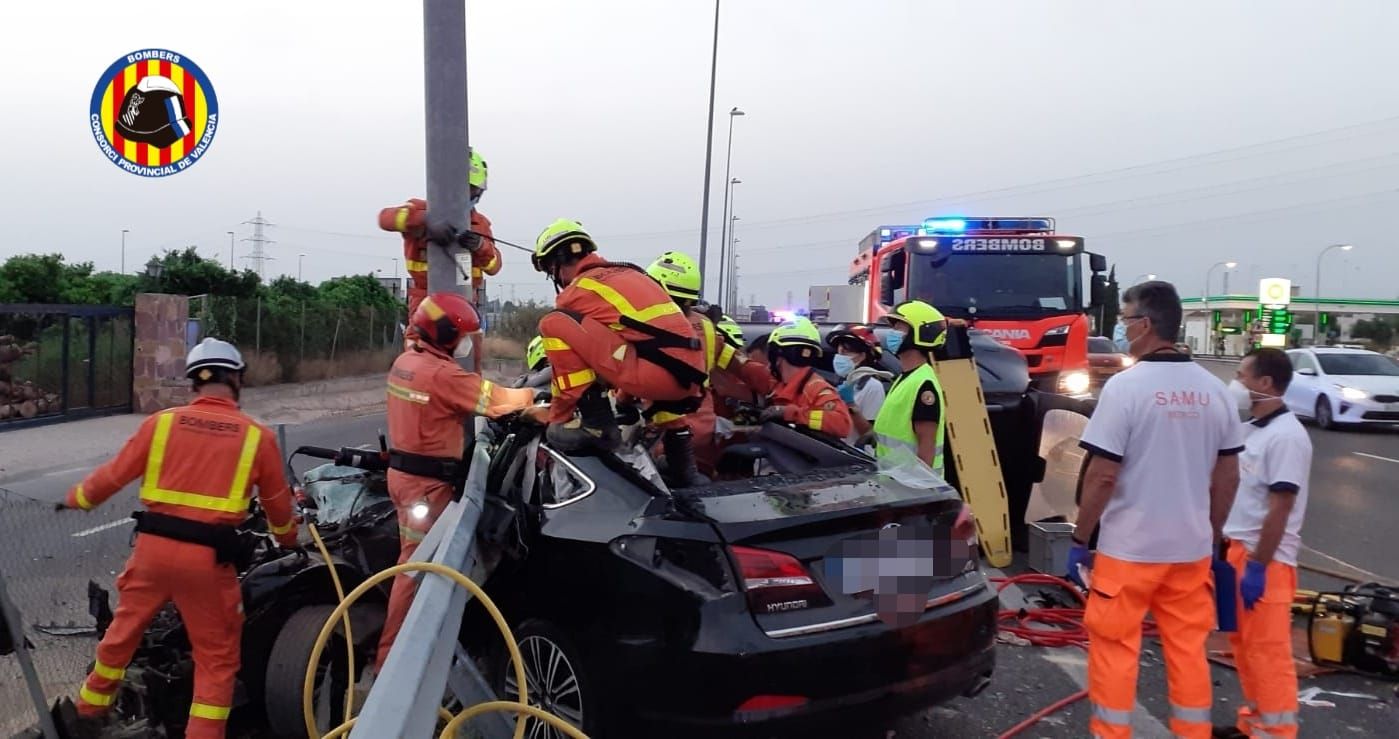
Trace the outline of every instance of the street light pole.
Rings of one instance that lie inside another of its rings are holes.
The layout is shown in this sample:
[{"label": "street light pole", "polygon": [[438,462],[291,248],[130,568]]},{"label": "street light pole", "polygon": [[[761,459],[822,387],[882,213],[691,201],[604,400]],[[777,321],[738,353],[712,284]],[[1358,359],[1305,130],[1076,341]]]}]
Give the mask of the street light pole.
[{"label": "street light pole", "polygon": [[717,76],[717,52],[720,11],[719,0],[715,0],[715,18],[711,67],[711,79],[706,136],[706,149],[704,179],[702,198],[702,218],[700,234],[700,253],[699,257],[700,275],[700,289],[702,295],[707,257],[707,236],[712,149],[714,106]]},{"label": "street light pole", "polygon": [[730,217],[729,231],[728,260],[728,293],[726,302],[728,303],[728,312],[732,313],[736,312],[737,292],[736,279],[737,275],[736,258],[736,245],[739,241],[736,236],[736,222],[741,219],[735,215]]},{"label": "street light pole", "polygon": [[234,239],[235,235],[233,231],[229,231],[225,233],[230,236],[230,256],[229,269],[234,270]]},{"label": "street light pole", "polygon": [[[725,177],[725,195],[721,218],[721,253],[720,260],[721,264],[726,263],[722,251],[727,241],[726,231],[729,224],[728,219],[731,213],[729,207],[729,200],[733,184],[739,181],[731,178],[731,166],[734,118],[746,114],[735,106],[729,113],[729,125]],[[719,299],[723,303],[723,273],[721,268]]]},{"label": "street light pole", "polygon": [[1214,264],[1207,270],[1204,290],[1202,294],[1202,301],[1204,308],[1204,315],[1207,327],[1206,338],[1207,345],[1205,348],[1207,352],[1213,354],[1214,346],[1214,325],[1210,311],[1208,300],[1208,296],[1210,280],[1210,276],[1215,269],[1221,266],[1231,269],[1237,266],[1236,262],[1230,261],[1228,262],[1218,262]]},{"label": "street light pole", "polygon": [[129,231],[128,229],[121,229],[121,273],[125,275],[125,256],[126,236]]},{"label": "street light pole", "polygon": [[731,224],[730,220],[731,212],[730,208],[734,185],[743,183],[741,179],[733,178],[726,182],[724,216],[722,224],[719,260],[720,266],[718,289],[716,295],[716,300],[721,307],[725,304],[725,288],[727,273],[727,267],[729,263],[728,250],[728,233]]},{"label": "street light pole", "polygon": [[1321,339],[1321,331],[1320,316],[1321,312],[1320,293],[1320,288],[1322,257],[1332,249],[1340,249],[1347,252],[1354,248],[1352,244],[1332,244],[1322,249],[1317,258],[1316,267],[1314,293],[1315,301],[1313,346],[1319,346]]},{"label": "street light pole", "polygon": [[298,270],[297,281],[302,283],[302,270],[303,260],[306,254],[302,253],[298,255]]}]

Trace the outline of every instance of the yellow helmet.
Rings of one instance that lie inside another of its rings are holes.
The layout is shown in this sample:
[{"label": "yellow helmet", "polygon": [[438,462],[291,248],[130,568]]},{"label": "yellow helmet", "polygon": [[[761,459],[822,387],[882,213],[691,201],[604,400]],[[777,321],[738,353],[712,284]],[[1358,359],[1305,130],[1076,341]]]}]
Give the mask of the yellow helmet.
[{"label": "yellow helmet", "polygon": [[918,300],[912,300],[898,304],[883,319],[891,325],[901,323],[910,326],[910,333],[905,341],[905,349],[909,342],[921,349],[929,351],[945,343],[946,338],[947,320],[940,311],[928,303]]},{"label": "yellow helmet", "polygon": [[797,318],[792,321],[781,324],[770,334],[768,341],[769,347],[791,363],[798,366],[808,366],[823,354],[820,334],[814,324],[807,318]]},{"label": "yellow helmet", "polygon": [[532,263],[538,272],[552,273],[547,267],[554,257],[562,253],[574,255],[582,255],[596,251],[597,247],[591,236],[586,232],[580,222],[568,219],[558,219],[543,230],[537,238],[532,258]]},{"label": "yellow helmet", "polygon": [[527,346],[525,356],[526,366],[529,371],[536,371],[540,369],[547,360],[543,338],[538,335],[531,339]]},{"label": "yellow helmet", "polygon": [[742,348],[744,345],[744,336],[741,328],[734,319],[727,315],[723,315],[720,320],[715,324],[717,329],[722,333],[729,342],[737,348]]},{"label": "yellow helmet", "polygon": [[487,165],[483,157],[473,148],[471,149],[468,182],[470,187],[478,188],[484,192],[487,188],[487,179],[488,174]]},{"label": "yellow helmet", "polygon": [[647,267],[646,272],[654,279],[659,282],[669,295],[676,299],[694,301],[700,298],[700,271],[696,262],[686,254],[678,251],[668,251],[655,260]]}]

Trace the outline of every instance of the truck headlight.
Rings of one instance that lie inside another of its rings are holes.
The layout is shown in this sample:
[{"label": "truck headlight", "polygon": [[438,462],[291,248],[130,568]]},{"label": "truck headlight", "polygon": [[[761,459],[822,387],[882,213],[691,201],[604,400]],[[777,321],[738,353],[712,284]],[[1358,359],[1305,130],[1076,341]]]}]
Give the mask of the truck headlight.
[{"label": "truck headlight", "polygon": [[1367,399],[1369,395],[1364,391],[1356,388],[1341,386],[1340,393],[1344,399],[1352,401],[1359,401]]},{"label": "truck headlight", "polygon": [[1059,381],[1060,390],[1064,393],[1072,395],[1079,395],[1087,392],[1090,386],[1090,377],[1088,373],[1083,371],[1071,371],[1061,375]]}]

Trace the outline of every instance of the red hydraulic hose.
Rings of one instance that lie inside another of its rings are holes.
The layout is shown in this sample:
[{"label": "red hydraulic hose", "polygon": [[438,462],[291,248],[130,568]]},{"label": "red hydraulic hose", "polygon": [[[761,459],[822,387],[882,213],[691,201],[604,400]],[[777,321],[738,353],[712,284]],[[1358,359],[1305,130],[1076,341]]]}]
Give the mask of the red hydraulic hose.
[{"label": "red hydraulic hose", "polygon": [[1000,735],[997,739],[1011,739],[1048,716],[1088,696],[1088,690],[1081,690],[1041,709],[1023,721]]}]

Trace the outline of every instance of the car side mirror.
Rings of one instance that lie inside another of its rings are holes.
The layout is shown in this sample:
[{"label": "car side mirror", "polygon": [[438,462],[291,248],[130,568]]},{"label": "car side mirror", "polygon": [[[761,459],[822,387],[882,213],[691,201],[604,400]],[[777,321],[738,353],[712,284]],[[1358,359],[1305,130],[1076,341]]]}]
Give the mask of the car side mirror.
[{"label": "car side mirror", "polygon": [[1107,271],[1107,261],[1104,255],[1095,253],[1089,253],[1089,261],[1090,271],[1096,273]]},{"label": "car side mirror", "polygon": [[1313,377],[1317,376],[1317,370],[1310,368],[1301,368],[1296,370],[1296,374]]}]

